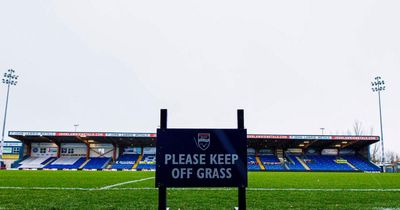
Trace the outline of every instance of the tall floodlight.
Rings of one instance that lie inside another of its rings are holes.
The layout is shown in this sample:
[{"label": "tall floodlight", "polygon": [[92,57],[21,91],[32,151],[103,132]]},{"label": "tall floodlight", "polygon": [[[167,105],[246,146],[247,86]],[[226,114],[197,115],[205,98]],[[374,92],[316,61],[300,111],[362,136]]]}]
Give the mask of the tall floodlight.
[{"label": "tall floodlight", "polygon": [[324,132],[325,128],[320,128],[322,136],[323,134],[324,136]]},{"label": "tall floodlight", "polygon": [[73,131],[77,132],[77,129],[79,125],[77,122],[75,125],[74,123],[75,130]]},{"label": "tall floodlight", "polygon": [[7,116],[7,112],[9,95],[10,87],[13,86],[17,85],[17,80],[19,76],[17,75],[15,75],[15,71],[12,69],[10,69],[4,73],[4,77],[2,80],[2,81],[6,86],[7,84],[7,91],[6,100],[4,117],[3,124],[1,141],[0,154],[0,159],[1,161],[3,157],[4,145],[4,137],[6,122]]},{"label": "tall floodlight", "polygon": [[379,105],[380,124],[381,132],[381,140],[382,156],[381,160],[384,165],[385,161],[384,145],[383,132],[382,118],[381,103],[381,91],[384,91],[386,87],[385,84],[384,80],[379,76],[378,76],[376,77],[375,77],[374,81],[371,82],[372,86],[372,91],[378,93]]}]

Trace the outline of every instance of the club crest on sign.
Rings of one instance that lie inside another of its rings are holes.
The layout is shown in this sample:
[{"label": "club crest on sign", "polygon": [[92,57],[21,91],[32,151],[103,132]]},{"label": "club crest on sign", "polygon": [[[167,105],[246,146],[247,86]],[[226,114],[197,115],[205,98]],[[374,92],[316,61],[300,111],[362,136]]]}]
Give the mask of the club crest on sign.
[{"label": "club crest on sign", "polygon": [[198,136],[195,142],[196,142],[197,147],[204,151],[205,150],[209,148],[210,144],[210,133],[198,133]]}]

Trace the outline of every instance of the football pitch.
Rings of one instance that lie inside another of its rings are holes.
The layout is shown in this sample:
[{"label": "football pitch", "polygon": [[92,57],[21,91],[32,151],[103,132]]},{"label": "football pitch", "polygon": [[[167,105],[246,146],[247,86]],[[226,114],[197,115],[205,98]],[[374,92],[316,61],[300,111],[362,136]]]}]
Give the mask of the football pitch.
[{"label": "football pitch", "polygon": [[[158,190],[154,187],[154,172],[104,171],[0,171],[0,209],[148,209],[157,209]],[[348,173],[330,173],[316,172],[312,173],[296,172],[249,172],[247,196],[247,203],[248,209],[380,209],[400,209],[400,174]],[[237,188],[198,188],[174,189],[170,188],[167,192],[169,209],[232,209],[237,203]]]}]

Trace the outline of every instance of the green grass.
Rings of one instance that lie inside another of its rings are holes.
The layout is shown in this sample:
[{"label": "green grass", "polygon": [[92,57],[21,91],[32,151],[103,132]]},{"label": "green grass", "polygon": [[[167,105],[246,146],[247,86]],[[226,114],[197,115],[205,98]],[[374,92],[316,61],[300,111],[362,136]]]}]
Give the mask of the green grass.
[{"label": "green grass", "polygon": [[[0,171],[0,209],[147,209],[157,209],[157,191],[154,187],[154,179],[117,186],[110,189],[102,190],[100,188],[110,185],[154,176],[154,172],[130,172],[90,171]],[[337,173],[331,173],[251,172],[249,176],[249,188],[247,192],[247,203],[248,209],[380,209],[400,209],[400,174]],[[172,209],[233,209],[237,202],[237,191],[233,189],[219,189],[210,190],[198,189],[168,189],[168,206]],[[7,189],[3,187],[23,187],[19,189]],[[383,189],[383,191],[368,191],[367,189]],[[41,187],[52,187],[55,189],[37,189]],[[364,189],[364,191],[352,191],[348,189]],[[398,191],[384,191],[391,188]],[[66,188],[82,188],[80,189],[64,189]],[[324,191],[329,190],[337,189],[337,191]],[[317,190],[321,191],[311,191],[306,189]]]}]

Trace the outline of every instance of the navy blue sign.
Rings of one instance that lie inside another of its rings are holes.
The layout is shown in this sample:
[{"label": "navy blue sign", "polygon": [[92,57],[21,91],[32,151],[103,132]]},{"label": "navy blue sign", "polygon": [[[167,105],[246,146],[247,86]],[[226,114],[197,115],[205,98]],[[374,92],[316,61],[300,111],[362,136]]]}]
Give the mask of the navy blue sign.
[{"label": "navy blue sign", "polygon": [[247,158],[246,151],[247,133],[246,129],[157,129],[157,152],[156,157],[157,161],[156,180],[156,187],[164,186],[167,187],[247,187]]}]

